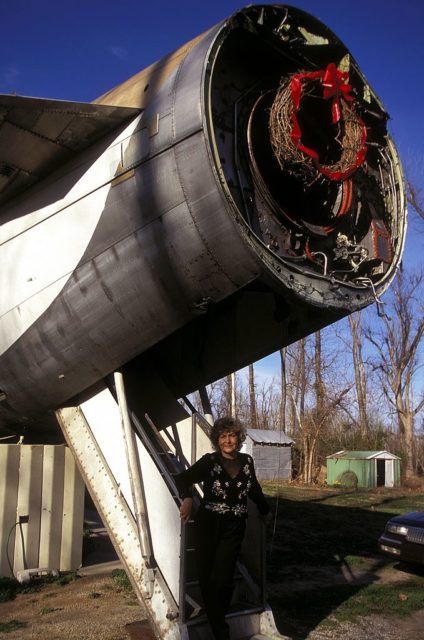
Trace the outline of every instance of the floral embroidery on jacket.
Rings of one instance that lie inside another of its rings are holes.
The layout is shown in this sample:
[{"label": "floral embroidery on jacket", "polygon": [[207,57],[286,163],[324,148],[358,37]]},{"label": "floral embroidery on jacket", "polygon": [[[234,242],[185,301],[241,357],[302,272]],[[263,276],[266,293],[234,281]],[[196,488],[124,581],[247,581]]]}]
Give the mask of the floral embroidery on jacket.
[{"label": "floral embroidery on jacket", "polygon": [[216,474],[214,475],[219,475],[222,471],[222,467],[217,463],[215,463],[212,470],[211,475]]},{"label": "floral embroidery on jacket", "polygon": [[212,503],[208,502],[204,504],[206,509],[212,511],[222,514],[225,514],[231,511],[234,515],[239,516],[246,515],[248,510],[247,511],[247,506],[238,504],[232,507],[231,507],[225,503]]},{"label": "floral embroidery on jacket", "polygon": [[240,452],[238,474],[234,477],[229,473],[217,454],[206,454],[189,469],[175,477],[181,498],[192,495],[191,486],[197,483],[203,483],[203,496],[202,503],[203,507],[218,514],[228,514],[242,517],[247,515],[247,500],[248,496],[257,504],[260,513],[266,513],[269,509],[259,484],[256,478],[252,458]]},{"label": "floral embroidery on jacket", "polygon": [[247,506],[238,504],[239,505],[236,505],[231,509],[234,514],[238,516],[244,515],[247,514],[248,511]]},{"label": "floral embroidery on jacket", "polygon": [[226,503],[205,503],[205,509],[213,511],[222,514],[228,513],[231,509]]},{"label": "floral embroidery on jacket", "polygon": [[251,482],[249,479],[246,484],[246,485],[245,489],[244,489],[238,493],[238,499],[240,500],[246,497],[248,494],[250,490],[251,486]]},{"label": "floral embroidery on jacket", "polygon": [[215,480],[212,486],[212,493],[213,493],[217,496],[221,496],[225,501],[226,497],[226,493],[222,487],[221,484],[220,480],[216,479],[218,480]]}]

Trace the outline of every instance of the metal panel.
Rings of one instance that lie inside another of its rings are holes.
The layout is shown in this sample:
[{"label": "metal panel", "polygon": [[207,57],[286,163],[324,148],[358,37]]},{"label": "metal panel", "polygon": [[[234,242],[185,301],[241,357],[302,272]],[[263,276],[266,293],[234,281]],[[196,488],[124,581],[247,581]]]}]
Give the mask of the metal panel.
[{"label": "metal panel", "polygon": [[251,453],[254,460],[257,478],[260,480],[271,479],[269,480],[280,479],[287,479],[291,478],[291,447],[253,445]]},{"label": "metal panel", "polygon": [[247,436],[252,439],[256,443],[277,444],[281,444],[288,445],[293,443],[294,441],[290,438],[282,431],[262,429],[247,429]]},{"label": "metal panel", "polygon": [[84,503],[84,486],[82,478],[77,469],[70,450],[66,448],[65,453],[64,476],[64,489],[63,512],[60,565],[60,569],[65,571],[80,566],[82,557],[82,545],[73,544],[78,537],[82,540],[82,526]]},{"label": "metal panel", "polygon": [[[138,450],[140,458],[149,522],[151,528],[154,556],[162,574],[175,600],[178,601],[179,589],[179,572],[180,568],[179,549],[180,519],[178,509],[174,500],[164,482],[162,477],[142,443],[137,437]],[[82,409],[98,445],[133,515],[134,507],[129,478],[127,462],[121,427],[121,419],[118,406],[109,391],[105,390],[90,400],[82,404]]]},{"label": "metal panel", "polygon": [[328,459],[327,464],[327,469],[328,484],[331,485],[337,483],[344,472],[351,471],[358,477],[358,487],[371,487],[375,486],[375,462],[371,460],[362,459],[347,459],[337,458],[335,459]]},{"label": "metal panel", "polygon": [[394,485],[394,460],[387,460],[386,458],[385,465],[385,486],[388,487],[393,487]]},{"label": "metal panel", "polygon": [[19,446],[15,445],[0,445],[0,575],[5,576],[10,574],[9,560],[13,563],[13,553],[16,531],[16,510],[18,490],[19,466]]},{"label": "metal panel", "polygon": [[14,567],[15,572],[23,568],[35,568],[39,566],[40,514],[42,483],[42,466],[43,446],[21,446],[20,453],[19,484],[17,510],[17,522],[23,517],[29,516],[29,520],[19,525],[19,530],[15,542]]},{"label": "metal panel", "polygon": [[[108,529],[111,538],[119,543],[120,556],[128,569],[131,576],[141,576],[143,572],[141,553],[135,523],[130,513],[126,500],[122,498],[121,486],[116,483],[82,412],[75,407],[61,409],[58,413],[58,417],[61,422],[62,428],[78,462],[97,507],[104,518],[104,522]],[[118,443],[111,440],[112,444],[118,455]],[[109,462],[116,462],[112,446],[112,452]],[[85,411],[89,403],[84,403]]]},{"label": "metal panel", "polygon": [[94,103],[142,108],[148,110],[150,104],[157,94],[163,91],[163,87],[173,75],[179,67],[181,61],[190,50],[203,38],[205,34],[201,34],[164,58],[156,62],[128,79],[123,83],[104,94],[95,100]]},{"label": "metal panel", "polygon": [[400,486],[401,484],[401,464],[400,459],[394,461],[394,482],[396,487]]},{"label": "metal panel", "polygon": [[182,61],[177,78],[173,103],[173,115],[175,136],[177,140],[181,140],[202,127],[203,123],[204,106],[205,100],[203,93],[204,89],[204,77],[207,53],[222,25],[218,24],[204,36]]},{"label": "metal panel", "polygon": [[326,458],[351,459],[391,459],[400,459],[399,457],[385,450],[381,451],[362,451],[358,450],[354,451],[348,451],[342,450],[331,455]]},{"label": "metal panel", "polygon": [[45,176],[51,171],[70,158],[131,118],[135,118],[140,113],[139,109],[41,99],[18,96],[0,95],[0,104],[2,118],[0,124],[0,162],[5,164],[11,171],[10,178],[1,191],[0,201],[3,201]]},{"label": "metal panel", "polygon": [[[67,440],[74,453],[92,496],[106,526],[112,541],[125,567],[139,598],[149,611],[156,625],[158,635],[164,640],[176,640],[179,635],[178,626],[175,621],[176,603],[165,584],[160,570],[148,571],[144,563],[135,520],[129,508],[126,497],[132,505],[132,499],[125,459],[125,454],[118,408],[109,391],[104,391],[82,405],[84,412],[77,407],[64,408],[56,412]],[[173,538],[166,540],[166,548],[179,564],[179,555],[172,546]],[[162,508],[160,501],[153,502],[153,517],[160,520]],[[174,510],[178,516],[178,509],[174,503]]]},{"label": "metal panel", "polygon": [[[25,569],[47,568],[63,570],[76,570],[81,565],[84,498],[84,485],[75,465],[71,452],[65,446],[17,445],[0,445],[0,539],[1,543],[0,566],[0,575],[7,575],[11,572],[9,561],[13,569],[13,574]],[[66,491],[65,498],[63,494],[64,486]]]},{"label": "metal panel", "polygon": [[[44,453],[43,468],[40,537],[40,545],[39,566],[44,567],[66,569],[60,564],[61,548],[63,496],[64,480],[63,474],[65,455],[65,446],[44,446]],[[74,538],[77,545],[78,538]],[[78,564],[74,565],[70,568],[75,568]],[[79,516],[81,522],[81,513]]]},{"label": "metal panel", "polygon": [[169,491],[152,459],[139,440],[138,447],[143,476],[148,514],[152,537],[154,555],[158,565],[174,598],[178,603],[179,593],[180,558],[179,553],[181,524],[179,510],[173,497]]},{"label": "metal panel", "polygon": [[[0,233],[3,241],[0,248],[0,256],[3,267],[0,273],[0,287],[10,293],[0,299],[0,307],[2,319],[1,334],[2,343],[0,349],[6,351],[50,305],[59,293],[85,253],[97,226],[111,189],[103,184],[105,176],[113,177],[120,159],[120,136],[115,143],[103,153],[101,148],[97,148],[97,162],[88,152],[89,162],[84,158],[78,167],[71,167],[55,185],[56,202],[50,206],[45,206],[33,214],[25,216],[22,208],[18,216],[13,208],[4,215],[15,218],[1,226]],[[36,357],[29,358],[28,368],[39,366],[42,357],[39,353]],[[131,130],[136,124],[132,122],[123,145],[129,144]],[[18,358],[9,370],[17,367]],[[54,323],[56,328],[60,324],[60,320]],[[67,346],[59,348],[62,353]],[[56,274],[52,283],[52,273]],[[43,368],[43,378],[47,372]],[[86,198],[80,199],[83,194]]]},{"label": "metal panel", "polygon": [[[161,431],[161,434],[169,445],[170,451],[177,456],[180,460],[185,461],[190,465],[207,453],[212,451],[211,441],[201,423],[204,419],[195,414]],[[193,439],[192,429],[194,428],[194,433],[195,441]],[[195,442],[194,450],[192,449]]]},{"label": "metal panel", "polygon": [[204,132],[199,132],[179,144],[175,151],[176,163],[193,222],[202,240],[210,265],[206,264],[202,274],[202,262],[199,263],[198,279],[205,285],[209,279],[220,293],[211,293],[218,301],[224,295],[228,295],[237,288],[246,284],[259,275],[262,269],[256,255],[248,247],[233,216],[235,211],[230,208],[224,193],[217,188],[216,173],[212,167]]}]

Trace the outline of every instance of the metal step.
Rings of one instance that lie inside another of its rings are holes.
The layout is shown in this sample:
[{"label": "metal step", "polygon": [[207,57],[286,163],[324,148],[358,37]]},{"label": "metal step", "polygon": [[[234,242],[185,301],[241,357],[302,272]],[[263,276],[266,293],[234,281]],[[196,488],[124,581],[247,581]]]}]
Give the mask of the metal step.
[{"label": "metal step", "polygon": [[[260,633],[260,614],[263,609],[257,610],[253,609],[241,612],[231,613],[226,616],[226,620],[230,627],[230,637],[238,640],[242,638],[251,637]],[[188,634],[190,640],[215,640],[208,623],[206,617],[200,617],[186,623]]]}]

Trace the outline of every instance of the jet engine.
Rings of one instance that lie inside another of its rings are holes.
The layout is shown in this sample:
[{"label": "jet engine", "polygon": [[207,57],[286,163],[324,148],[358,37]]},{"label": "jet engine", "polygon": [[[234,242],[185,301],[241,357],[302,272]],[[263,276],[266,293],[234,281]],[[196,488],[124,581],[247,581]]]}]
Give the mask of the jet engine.
[{"label": "jet engine", "polygon": [[43,429],[48,411],[88,396],[107,382],[109,374],[122,366],[131,374],[133,393],[160,426],[171,422],[180,409],[174,400],[378,300],[393,279],[402,254],[406,225],[404,186],[400,161],[387,129],[388,115],[346,47],[331,30],[309,14],[285,5],[258,5],[245,8],[88,105],[5,95],[1,97],[0,150],[1,287],[0,342],[0,425],[11,430]]}]

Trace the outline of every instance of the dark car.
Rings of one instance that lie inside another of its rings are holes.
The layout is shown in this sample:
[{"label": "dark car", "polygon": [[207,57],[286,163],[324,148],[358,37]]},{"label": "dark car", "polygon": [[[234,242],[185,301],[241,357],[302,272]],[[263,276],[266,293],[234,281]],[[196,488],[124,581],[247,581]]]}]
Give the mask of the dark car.
[{"label": "dark car", "polygon": [[387,522],[384,532],[380,537],[378,541],[379,551],[393,558],[406,562],[424,564],[424,511],[417,511],[408,513],[394,517]]}]

